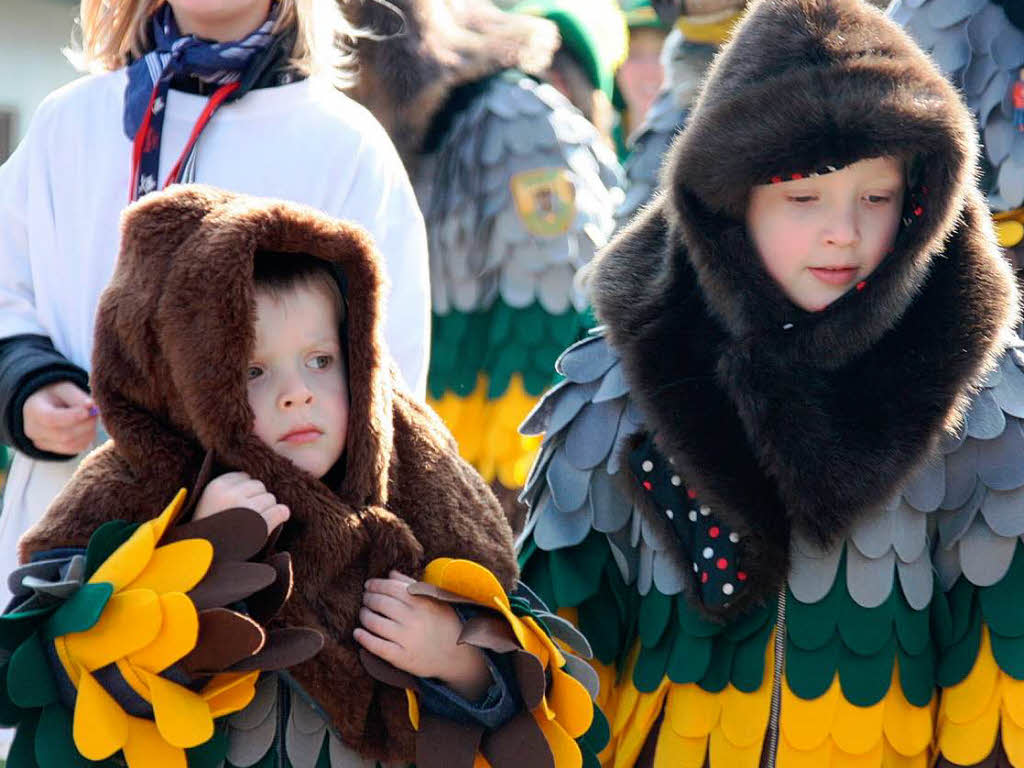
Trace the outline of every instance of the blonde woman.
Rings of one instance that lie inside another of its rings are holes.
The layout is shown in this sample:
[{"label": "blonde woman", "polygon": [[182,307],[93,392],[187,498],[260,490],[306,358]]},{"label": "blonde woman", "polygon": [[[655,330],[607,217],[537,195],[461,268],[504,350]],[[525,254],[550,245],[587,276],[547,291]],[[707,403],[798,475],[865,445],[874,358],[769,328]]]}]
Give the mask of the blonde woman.
[{"label": "blonde woman", "polygon": [[[334,42],[349,33],[332,0],[81,0],[79,65],[93,73],[51,94],[39,108],[20,147],[0,169],[0,440],[17,448],[0,517],[0,572],[14,566],[16,540],[41,514],[72,473],[80,455],[96,442],[102,417],[87,393],[96,303],[113,270],[119,243],[119,214],[128,202],[171,183],[201,182],[236,191],[293,200],[362,225],[376,238],[391,284],[385,336],[410,387],[424,390],[429,338],[429,290],[424,225],[405,171],[385,133],[368,112],[335,89],[346,77],[345,61]],[[137,371],[138,376],[169,375],[166,371]],[[5,587],[0,585],[0,606],[6,601]]]}]

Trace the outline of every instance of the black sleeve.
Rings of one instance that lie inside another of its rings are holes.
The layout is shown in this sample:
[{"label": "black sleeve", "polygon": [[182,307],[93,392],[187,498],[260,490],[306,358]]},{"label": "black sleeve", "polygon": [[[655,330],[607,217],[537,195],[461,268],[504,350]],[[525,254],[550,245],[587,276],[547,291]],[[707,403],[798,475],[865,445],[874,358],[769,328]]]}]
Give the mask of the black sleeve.
[{"label": "black sleeve", "polygon": [[20,335],[0,339],[0,442],[13,446],[16,450],[33,458],[58,461],[73,458],[67,455],[38,450],[24,433],[23,407],[27,398],[44,386],[61,381],[70,381],[88,392],[88,375],[83,369],[73,364],[57,351],[48,337],[40,335]]}]

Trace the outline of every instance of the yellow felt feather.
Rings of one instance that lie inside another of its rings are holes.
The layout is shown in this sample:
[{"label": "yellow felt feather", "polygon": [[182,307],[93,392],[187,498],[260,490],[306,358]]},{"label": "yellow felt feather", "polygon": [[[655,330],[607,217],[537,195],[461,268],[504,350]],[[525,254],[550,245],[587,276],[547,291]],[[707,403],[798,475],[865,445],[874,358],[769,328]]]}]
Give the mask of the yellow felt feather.
[{"label": "yellow felt feather", "polygon": [[128,735],[124,748],[124,755],[130,768],[187,768],[187,761],[184,749],[172,745],[163,738],[152,721],[128,716]]},{"label": "yellow felt feather", "polygon": [[810,700],[797,697],[783,677],[780,728],[792,751],[811,752],[819,749],[829,736],[832,726],[838,701],[842,696],[838,680],[834,679],[828,690],[820,697]]},{"label": "yellow felt feather", "polygon": [[150,590],[138,589],[114,594],[108,601],[98,621],[88,631],[68,634],[64,636],[68,653],[79,667],[89,670],[98,669],[145,648],[156,639],[163,622],[163,613],[158,595]]},{"label": "yellow felt feather", "polygon": [[89,760],[97,761],[109,758],[124,746],[128,737],[128,717],[117,702],[104,690],[89,672],[83,671],[79,681],[73,718],[73,740],[78,751]]}]

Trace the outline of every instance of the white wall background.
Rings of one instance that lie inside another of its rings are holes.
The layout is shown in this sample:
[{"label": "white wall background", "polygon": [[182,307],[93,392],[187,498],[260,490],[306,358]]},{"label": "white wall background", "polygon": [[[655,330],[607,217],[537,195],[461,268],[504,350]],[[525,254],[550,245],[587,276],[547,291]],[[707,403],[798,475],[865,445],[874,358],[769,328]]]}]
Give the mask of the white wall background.
[{"label": "white wall background", "polygon": [[60,51],[70,43],[74,19],[78,11],[78,3],[71,0],[0,0],[0,110],[14,109],[17,115],[14,130],[16,139],[24,135],[31,117],[38,105],[49,92],[75,78],[78,74]]}]

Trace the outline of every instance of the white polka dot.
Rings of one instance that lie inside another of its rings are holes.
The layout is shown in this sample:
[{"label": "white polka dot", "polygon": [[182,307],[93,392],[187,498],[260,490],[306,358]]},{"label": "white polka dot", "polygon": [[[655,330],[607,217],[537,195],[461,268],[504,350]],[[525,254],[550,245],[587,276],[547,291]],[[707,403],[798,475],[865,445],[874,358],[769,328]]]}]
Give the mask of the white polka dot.
[{"label": "white polka dot", "polygon": [[674,519],[674,513],[672,509],[666,509],[665,512],[666,516],[671,520]]},{"label": "white polka dot", "polygon": [[693,569],[695,573],[698,572],[699,569],[697,564],[695,562],[693,565]]},{"label": "white polka dot", "polygon": [[704,505],[700,507],[700,514],[705,517],[709,515],[711,511],[709,506]]},{"label": "white polka dot", "polygon": [[702,552],[703,557],[706,559],[710,559],[714,553],[711,547],[705,547]]},{"label": "white polka dot", "polygon": [[794,323],[787,323],[783,325],[783,330],[789,330],[793,328],[794,327]]},{"label": "white polka dot", "polygon": [[731,595],[735,589],[731,583],[725,583],[722,588],[723,593],[727,595]]},{"label": "white polka dot", "polygon": [[733,543],[738,543],[740,539],[739,535],[737,533],[733,532],[729,534],[729,540]]},{"label": "white polka dot", "polygon": [[678,487],[681,485],[681,478],[677,475],[671,475],[671,481],[672,485]]},{"label": "white polka dot", "polygon": [[645,460],[642,464],[642,468],[644,472],[651,472],[653,469],[653,462],[649,460]]},{"label": "white polka dot", "polygon": [[690,510],[689,514],[688,515],[690,521],[692,522],[696,522],[697,518],[697,511],[695,510]]}]

